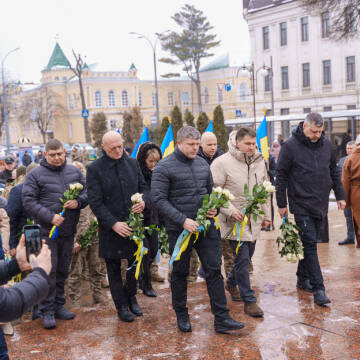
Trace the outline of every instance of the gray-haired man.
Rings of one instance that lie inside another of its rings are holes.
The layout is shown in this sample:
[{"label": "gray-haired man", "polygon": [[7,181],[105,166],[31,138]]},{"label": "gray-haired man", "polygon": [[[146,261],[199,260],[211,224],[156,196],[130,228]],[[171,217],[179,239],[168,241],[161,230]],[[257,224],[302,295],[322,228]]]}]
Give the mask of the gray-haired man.
[{"label": "gray-haired man", "polygon": [[293,132],[291,137],[282,145],[277,165],[276,180],[276,195],[280,216],[287,215],[287,195],[289,200],[290,212],[294,214],[296,223],[301,229],[300,235],[304,248],[304,259],[299,261],[297,273],[298,280],[297,287],[308,292],[314,292],[314,302],[320,306],[330,303],[330,299],[325,295],[325,288],[317,252],[317,240],[320,226],[328,210],[329,197],[330,189],[334,190],[339,209],[345,210],[345,196],[340,179],[335,157],[331,147],[331,143],[325,138],[323,131],[324,121],[319,113],[309,113]]},{"label": "gray-haired man", "polygon": [[[159,210],[164,219],[169,239],[170,253],[174,250],[177,239],[184,229],[192,233],[199,227],[195,220],[197,212],[202,205],[204,195],[212,192],[213,182],[209,166],[205,160],[197,156],[200,140],[200,134],[194,127],[186,126],[179,130],[177,137],[177,145],[174,152],[159,162],[153,171],[151,188],[152,202]],[[234,320],[230,317],[226,302],[223,278],[221,274],[221,242],[212,220],[212,225],[205,235],[201,232],[197,241],[194,245],[195,236],[192,236],[188,247],[179,260],[174,262],[171,278],[172,301],[177,317],[178,326],[181,331],[186,332],[192,331],[187,306],[187,283],[186,278],[189,273],[189,261],[192,248],[196,249],[204,269],[212,312],[215,316],[215,331],[222,333],[243,328],[243,324]],[[208,211],[208,217],[212,219],[218,211]]]}]

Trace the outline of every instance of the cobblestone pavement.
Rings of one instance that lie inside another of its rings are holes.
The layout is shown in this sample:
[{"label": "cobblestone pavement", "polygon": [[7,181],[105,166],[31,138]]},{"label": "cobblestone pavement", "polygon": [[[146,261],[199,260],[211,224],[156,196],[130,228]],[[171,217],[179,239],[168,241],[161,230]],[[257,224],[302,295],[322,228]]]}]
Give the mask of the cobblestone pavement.
[{"label": "cobblestone pavement", "polygon": [[[107,299],[105,304],[91,306],[90,297],[85,297],[83,307],[75,311],[77,315],[73,321],[57,321],[57,329],[48,331],[42,328],[41,320],[24,322],[15,326],[15,336],[7,339],[11,359],[50,359],[54,360],[75,359],[132,359],[136,360],[161,359],[309,359],[343,360],[360,358],[360,281],[360,250],[351,245],[338,247],[337,242],[345,238],[345,221],[343,215],[331,206],[329,219],[330,229],[330,244],[318,244],[320,259],[328,295],[332,301],[329,307],[314,306],[312,295],[296,289],[296,264],[288,263],[279,258],[274,240],[278,231],[264,233],[262,240],[257,243],[254,259],[254,272],[251,279],[261,307],[265,314],[263,319],[254,319],[244,314],[243,303],[228,302],[233,317],[245,323],[245,328],[233,335],[215,335],[205,283],[202,279],[189,285],[188,300],[193,332],[184,334],[177,330],[175,316],[171,306],[171,297],[167,282],[155,286],[159,296],[154,300],[139,293],[138,300],[145,314],[131,323],[124,323],[118,320],[108,289],[103,290]],[[161,271],[166,278],[167,259],[163,259],[160,265]],[[86,282],[83,291],[88,291]]]}]

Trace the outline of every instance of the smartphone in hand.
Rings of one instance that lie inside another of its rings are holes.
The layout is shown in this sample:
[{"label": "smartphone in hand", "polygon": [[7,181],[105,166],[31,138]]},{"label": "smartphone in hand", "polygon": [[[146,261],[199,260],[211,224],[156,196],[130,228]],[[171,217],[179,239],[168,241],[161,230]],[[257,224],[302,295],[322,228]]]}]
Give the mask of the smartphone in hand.
[{"label": "smartphone in hand", "polygon": [[36,224],[32,225],[24,225],[25,242],[27,258],[29,261],[29,257],[31,254],[38,255],[42,247],[42,243],[40,235],[40,226]]}]

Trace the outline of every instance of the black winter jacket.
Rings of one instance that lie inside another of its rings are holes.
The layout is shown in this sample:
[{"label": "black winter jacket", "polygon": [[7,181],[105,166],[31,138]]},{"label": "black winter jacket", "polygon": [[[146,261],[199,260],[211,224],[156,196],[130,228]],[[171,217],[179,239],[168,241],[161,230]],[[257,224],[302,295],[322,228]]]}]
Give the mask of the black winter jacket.
[{"label": "black winter jacket", "polygon": [[0,172],[0,183],[4,184],[10,179],[12,179],[12,172],[7,170],[8,169],[4,169],[4,170]]},{"label": "black winter jacket", "polygon": [[217,151],[216,152],[212,158],[207,157],[203,151],[202,147],[201,146],[199,147],[198,156],[199,156],[205,160],[210,166],[215,159],[223,154],[223,152],[220,147],[220,146],[217,147]]},{"label": "black winter jacket", "polygon": [[149,191],[140,169],[138,162],[134,159],[129,157],[124,153],[120,160],[111,159],[104,153],[102,157],[93,162],[88,168],[87,173],[87,183],[89,204],[99,223],[99,255],[103,258],[117,259],[126,258],[134,253],[136,247],[133,241],[128,238],[123,238],[112,230],[112,226],[118,221],[123,222],[127,221],[129,216],[129,212],[132,205],[131,200],[131,196],[136,193],[144,193],[143,199],[147,202],[149,195]]},{"label": "black winter jacket", "polygon": [[79,205],[78,209],[71,210],[67,209],[64,216],[65,220],[59,228],[59,237],[67,237],[76,234],[76,227],[79,219],[80,209],[87,205],[87,197],[85,180],[79,169],[71,165],[67,165],[65,160],[63,165],[58,167],[50,165],[44,157],[39,166],[31,171],[27,176],[23,186],[22,195],[23,205],[26,212],[34,219],[37,224],[41,225],[42,231],[42,236],[47,235],[52,226],[51,221],[54,215],[60,213],[62,209],[62,205],[59,199],[63,197],[64,192],[69,188],[69,185],[77,182],[82,184],[84,188],[77,199]]},{"label": "black winter jacket", "polygon": [[32,163],[32,159],[30,155],[26,155],[24,154],[22,158],[22,162],[23,166],[27,167],[29,165]]},{"label": "black winter jacket", "polygon": [[[35,268],[33,272],[26,277],[23,281],[9,288],[0,288],[0,322],[6,322],[11,321],[21,317],[21,316],[33,306],[38,303],[46,297],[49,290],[48,277],[44,270],[40,268]],[[16,259],[11,261],[12,262],[6,263],[3,261],[0,262],[0,284],[4,284],[10,280],[14,276],[20,272]]]},{"label": "black winter jacket", "polygon": [[152,201],[159,210],[160,214],[164,219],[167,231],[182,231],[184,221],[188,218],[195,219],[198,209],[202,206],[203,196],[211,193],[213,186],[213,181],[210,168],[206,161],[197,155],[194,160],[188,158],[176,147],[174,152],[159,162],[153,171],[151,187],[151,197]]},{"label": "black winter jacket", "polygon": [[30,219],[32,217],[24,210],[22,199],[22,195],[23,183],[17,185],[11,189],[7,205],[5,209],[10,219],[10,237],[9,241],[10,249],[16,248],[18,244],[19,240],[18,235],[22,232],[23,226],[27,224],[27,219]]},{"label": "black winter jacket", "polygon": [[340,179],[335,157],[330,143],[323,134],[317,142],[313,143],[307,138],[303,132],[303,122],[302,121],[293,132],[291,137],[282,145],[277,165],[276,178],[276,192],[277,204],[279,208],[287,208],[286,190],[288,195],[290,212],[296,214],[309,215],[316,218],[323,218],[328,213],[329,194],[331,189],[333,189],[337,200],[344,200],[345,196]]}]

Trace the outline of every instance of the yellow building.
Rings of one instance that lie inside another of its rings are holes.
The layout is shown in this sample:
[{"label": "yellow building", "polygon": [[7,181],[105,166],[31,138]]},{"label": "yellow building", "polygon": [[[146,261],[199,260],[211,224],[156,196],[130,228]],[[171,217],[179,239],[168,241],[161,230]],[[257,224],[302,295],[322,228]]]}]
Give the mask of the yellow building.
[{"label": "yellow building", "polygon": [[[42,72],[41,83],[37,86],[20,86],[16,93],[9,95],[9,124],[11,143],[15,143],[20,136],[28,136],[33,143],[43,143],[43,137],[36,123],[36,116],[41,113],[41,121],[48,123],[47,133],[69,144],[85,142],[84,127],[78,79],[70,68],[70,63],[57,42],[46,68]],[[109,128],[116,129],[122,127],[123,114],[134,106],[139,106],[146,123],[156,126],[155,87],[153,81],[141,80],[137,77],[137,70],[133,63],[127,71],[97,71],[90,69],[85,63],[83,73],[83,84],[86,106],[89,111],[89,121],[96,112],[104,112],[109,122]],[[238,68],[229,66],[228,56],[223,56],[201,69],[201,93],[203,109],[212,119],[212,112],[219,103],[223,108],[226,120],[241,116],[251,116],[250,80],[246,78],[237,77]],[[198,109],[196,88],[188,78],[181,78],[174,80],[158,80],[158,90],[160,118],[168,115],[176,104],[183,113],[187,109],[197,116]]]}]

